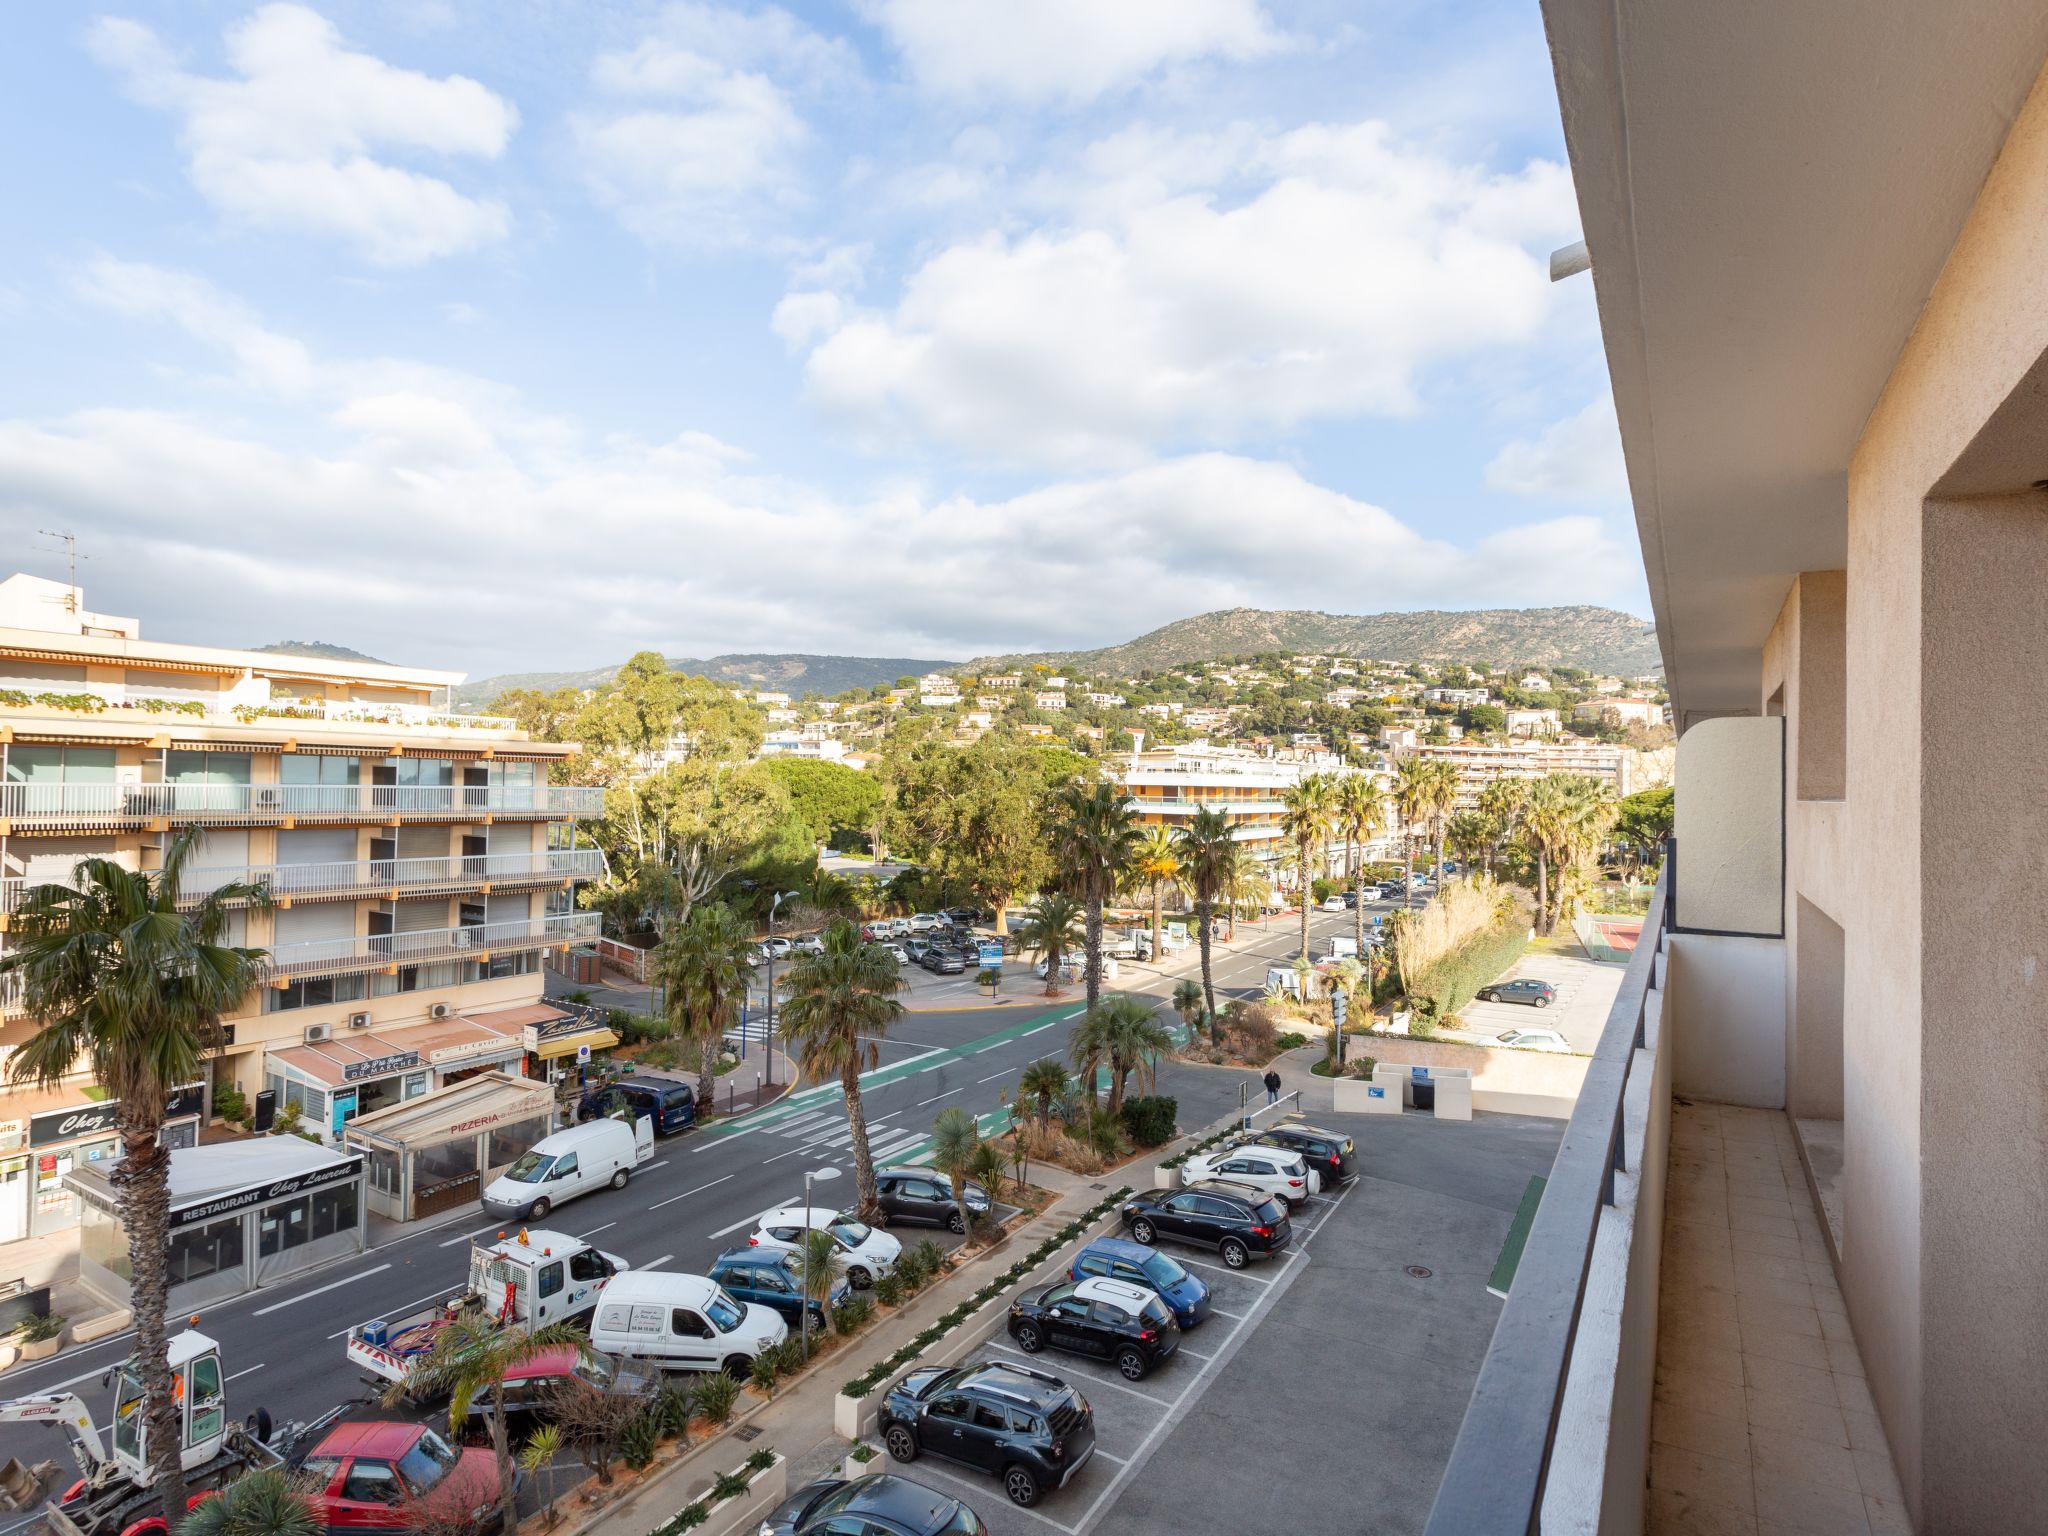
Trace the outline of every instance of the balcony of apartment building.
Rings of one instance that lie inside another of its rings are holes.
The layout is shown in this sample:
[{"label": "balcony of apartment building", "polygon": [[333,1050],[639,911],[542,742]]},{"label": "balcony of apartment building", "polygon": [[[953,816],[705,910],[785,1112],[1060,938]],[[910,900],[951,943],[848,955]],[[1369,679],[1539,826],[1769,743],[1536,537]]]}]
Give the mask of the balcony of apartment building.
[{"label": "balcony of apartment building", "polygon": [[387,783],[325,784],[86,782],[0,782],[0,826],[16,832],[167,827],[194,824],[218,826],[291,826],[303,823],[356,822],[546,820],[596,816],[604,808],[602,788],[540,784],[465,784],[431,785]]},{"label": "balcony of apartment building", "polygon": [[263,979],[273,981],[391,969],[442,961],[490,962],[494,957],[552,949],[563,950],[600,937],[601,916],[593,911],[539,915],[505,921],[483,921],[433,929],[377,932],[279,943],[269,947],[262,963]]}]

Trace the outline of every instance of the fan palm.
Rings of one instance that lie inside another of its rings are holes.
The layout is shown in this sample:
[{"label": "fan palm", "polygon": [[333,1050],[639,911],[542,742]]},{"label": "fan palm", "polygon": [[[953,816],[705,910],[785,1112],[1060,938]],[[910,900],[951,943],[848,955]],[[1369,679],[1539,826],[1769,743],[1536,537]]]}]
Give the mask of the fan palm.
[{"label": "fan palm", "polygon": [[283,1467],[268,1467],[246,1472],[195,1506],[177,1526],[177,1536],[319,1536],[324,1527],[308,1496],[295,1485],[292,1474]]},{"label": "fan palm", "polygon": [[1171,1005],[1183,1022],[1186,1039],[1192,1043],[1194,1024],[1204,1005],[1204,997],[1201,985],[1191,978],[1184,978],[1176,986],[1170,1000]]},{"label": "fan palm", "polygon": [[1385,820],[1387,802],[1377,780],[1367,773],[1356,773],[1339,780],[1334,794],[1336,820],[1350,846],[1349,870],[1353,891],[1356,952],[1365,952],[1366,903],[1363,894],[1364,848]]},{"label": "fan palm", "polygon": [[1057,1057],[1044,1057],[1030,1063],[1022,1072],[1018,1086],[1018,1099],[1020,1104],[1028,1099],[1036,1098],[1038,1122],[1042,1129],[1049,1124],[1054,1105],[1067,1090],[1069,1080],[1065,1065]]},{"label": "fan palm", "polygon": [[1488,819],[1490,837],[1485,859],[1486,873],[1492,877],[1501,847],[1516,835],[1529,797],[1530,781],[1520,778],[1504,778],[1491,781],[1480,788],[1477,798],[1477,810]]},{"label": "fan palm", "polygon": [[861,1220],[875,1222],[880,1215],[873,1162],[859,1087],[861,1073],[878,1065],[880,1040],[906,1010],[896,996],[905,987],[896,963],[880,946],[862,941],[852,923],[841,920],[824,929],[821,951],[794,959],[782,984],[784,996],[781,1012],[785,1037],[797,1051],[804,1070],[820,1076],[838,1075],[844,1089]]},{"label": "fan palm", "polygon": [[1433,760],[1428,764],[1426,806],[1427,818],[1434,834],[1435,860],[1430,872],[1432,881],[1440,881],[1443,873],[1447,825],[1456,807],[1461,785],[1455,764],[1446,760]]},{"label": "fan palm", "polygon": [[506,1421],[505,1378],[509,1372],[545,1353],[569,1347],[587,1356],[590,1344],[582,1330],[568,1323],[551,1324],[530,1332],[497,1324],[495,1320],[472,1315],[452,1318],[435,1335],[431,1348],[385,1394],[386,1407],[408,1399],[448,1395],[448,1422],[451,1433],[460,1436],[479,1397],[488,1399],[487,1425],[498,1474],[498,1498],[503,1531],[516,1530],[516,1480]]},{"label": "fan palm", "polygon": [[1131,996],[1116,996],[1105,1001],[1082,1023],[1090,1029],[1095,1046],[1111,1067],[1109,1109],[1114,1114],[1121,1108],[1130,1076],[1135,1072],[1142,1090],[1149,1092],[1156,1083],[1157,1058],[1174,1050],[1175,1041],[1151,1004]]},{"label": "fan palm", "polygon": [[1202,990],[1213,1044],[1221,1041],[1217,1017],[1211,951],[1211,925],[1216,897],[1231,877],[1238,846],[1227,817],[1221,810],[1202,806],[1177,835],[1191,888],[1195,894]]},{"label": "fan palm", "polygon": [[1083,917],[1081,904],[1065,892],[1051,892],[1041,896],[1026,912],[1016,930],[1020,948],[1039,951],[1047,963],[1045,995],[1057,996],[1061,963],[1065,955],[1080,942]]},{"label": "fan palm", "polygon": [[1549,877],[1553,870],[1559,874],[1557,895],[1561,898],[1565,866],[1588,857],[1596,850],[1615,814],[1611,793],[1593,781],[1569,775],[1551,774],[1533,782],[1523,816],[1522,836],[1536,862],[1538,878],[1538,930],[1541,935],[1553,932],[1560,913],[1561,900],[1553,900]]},{"label": "fan palm", "polygon": [[1404,909],[1413,907],[1413,848],[1417,827],[1426,825],[1435,792],[1430,760],[1412,757],[1398,763],[1392,788],[1392,802],[1402,823],[1406,846],[1403,875]]},{"label": "fan palm", "polygon": [[1104,903],[1133,857],[1139,843],[1139,830],[1128,800],[1117,786],[1105,782],[1089,787],[1075,785],[1058,792],[1053,827],[1055,861],[1072,876],[1085,904],[1086,1006],[1094,1008],[1101,996],[1101,949]]},{"label": "fan palm", "polygon": [[931,1152],[932,1166],[948,1176],[955,1206],[956,1230],[964,1235],[971,1225],[971,1216],[966,1201],[966,1187],[981,1140],[976,1117],[963,1108],[949,1107],[939,1113],[934,1122]]},{"label": "fan palm", "polygon": [[1165,889],[1180,884],[1182,868],[1181,856],[1177,841],[1171,829],[1163,825],[1153,825],[1144,830],[1132,859],[1133,872],[1150,887],[1152,913],[1151,930],[1151,958],[1155,964],[1162,958],[1163,900]]},{"label": "fan palm", "polygon": [[1309,951],[1309,926],[1312,901],[1312,860],[1327,840],[1336,806],[1334,778],[1323,774],[1311,774],[1283,791],[1282,831],[1296,850],[1300,909],[1300,953],[1305,957]]},{"label": "fan palm", "polygon": [[715,1102],[716,1054],[744,999],[753,968],[753,945],[748,925],[721,902],[697,905],[682,924],[671,929],[655,952],[655,969],[665,992],[665,1013],[676,1036],[700,1049],[696,1094],[699,1116],[709,1116]]},{"label": "fan palm", "polygon": [[809,1303],[816,1303],[827,1335],[836,1333],[837,1325],[830,1299],[839,1278],[834,1266],[838,1253],[838,1243],[830,1231],[807,1227],[799,1235],[799,1281],[807,1302],[802,1320],[802,1346],[806,1359],[811,1321]]},{"label": "fan palm", "polygon": [[996,1142],[984,1139],[978,1143],[969,1163],[969,1175],[987,1190],[992,1207],[1002,1194],[1007,1160],[1003,1150]]},{"label": "fan palm", "polygon": [[221,1043],[220,1017],[240,1005],[261,974],[264,951],[227,944],[232,906],[268,907],[267,890],[239,882],[224,884],[189,902],[181,897],[181,877],[200,835],[195,827],[172,837],[159,870],[135,873],[101,857],[78,863],[69,884],[28,887],[9,920],[10,948],[0,959],[0,978],[19,976],[22,1002],[35,1031],[12,1050],[8,1078],[53,1088],[83,1068],[118,1104],[116,1128],[123,1152],[110,1176],[132,1263],[131,1295],[150,1467],[167,1511],[186,1508],[179,1419],[167,1348],[169,1153],[158,1140],[171,1090],[203,1076],[208,1053]]}]

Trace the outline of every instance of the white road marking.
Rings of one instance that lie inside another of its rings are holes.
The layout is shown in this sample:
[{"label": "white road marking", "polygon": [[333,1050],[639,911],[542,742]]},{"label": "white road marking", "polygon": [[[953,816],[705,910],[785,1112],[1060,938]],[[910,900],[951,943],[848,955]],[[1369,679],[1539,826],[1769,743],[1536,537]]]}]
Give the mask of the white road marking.
[{"label": "white road marking", "polygon": [[922,1107],[964,1091],[967,1084],[962,1086],[931,1097],[918,1103],[917,1107]]},{"label": "white road marking", "polygon": [[760,1219],[759,1213],[745,1218],[730,1225],[707,1234],[708,1239],[715,1239],[725,1236],[742,1228],[750,1226]]},{"label": "white road marking", "polygon": [[648,1209],[653,1210],[728,1181],[736,1175],[729,1174],[653,1204]]},{"label": "white road marking", "polygon": [[53,1393],[67,1387],[102,1375],[114,1368],[116,1362],[109,1363],[91,1371],[57,1382],[46,1384],[40,1389],[42,1393]]},{"label": "white road marking", "polygon": [[657,1269],[674,1259],[673,1253],[663,1255],[647,1264],[640,1267],[642,1272],[652,1271]]},{"label": "white road marking", "polygon": [[1269,1286],[1274,1283],[1273,1279],[1260,1277],[1249,1273],[1247,1269],[1235,1269],[1180,1257],[1178,1261],[1184,1265],[1251,1281],[1262,1286]]},{"label": "white road marking", "polygon": [[263,1362],[228,1375],[224,1378],[224,1382],[231,1382],[265,1368]]},{"label": "white road marking", "polygon": [[390,1269],[391,1265],[386,1263],[285,1300],[257,1310],[251,1315],[262,1316],[280,1310],[319,1295],[354,1283]]},{"label": "white road marking", "polygon": [[476,1238],[502,1229],[494,1225],[463,1233],[437,1245],[443,1249],[469,1242]]},{"label": "white road marking", "polygon": [[1235,1321],[1243,1321],[1247,1314],[1227,1311],[1223,1309],[1211,1306],[1211,1315],[1229,1318]]},{"label": "white road marking", "polygon": [[976,1086],[984,1083],[1013,1075],[1012,1071],[1005,1070],[995,1073],[978,1080]]},{"label": "white road marking", "polygon": [[617,1225],[617,1222],[611,1222],[577,1235],[579,1238],[586,1239],[612,1227]]}]

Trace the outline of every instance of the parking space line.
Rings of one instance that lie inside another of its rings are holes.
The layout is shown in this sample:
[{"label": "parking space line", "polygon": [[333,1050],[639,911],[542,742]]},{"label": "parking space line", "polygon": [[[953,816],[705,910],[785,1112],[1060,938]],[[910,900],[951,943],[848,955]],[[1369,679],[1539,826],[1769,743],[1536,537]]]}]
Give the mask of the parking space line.
[{"label": "parking space line", "polygon": [[1176,1352],[1181,1354],[1185,1354],[1206,1361],[1214,1358],[1214,1354],[1207,1354],[1182,1344]]},{"label": "parking space line", "polygon": [[1120,1466],[1128,1465],[1128,1458],[1118,1457],[1101,1450],[1098,1446],[1093,1454],[1095,1458],[1111,1462]]},{"label": "parking space line", "polygon": [[[1161,1407],[1171,1406],[1170,1400],[1138,1389],[1122,1382],[1083,1376],[1079,1378],[1092,1384],[1106,1385],[1143,1399]],[[1027,1353],[990,1342],[983,1346],[994,1353],[1004,1354],[1038,1368],[1044,1364]]]},{"label": "parking space line", "polygon": [[1254,1275],[1243,1269],[1233,1269],[1190,1259],[1178,1259],[1181,1264],[1211,1271],[1217,1273],[1245,1279],[1262,1286],[1270,1286],[1275,1282],[1270,1278],[1264,1278]]},{"label": "parking space line", "polygon": [[[979,1485],[948,1461],[930,1455],[920,1455],[913,1465],[916,1479],[922,1481],[928,1476],[936,1476],[951,1484],[971,1508],[975,1499],[985,1500],[989,1497],[988,1478]],[[1025,1509],[1004,1499],[1010,1513],[1027,1516],[1069,1536],[1078,1536],[1077,1528],[1062,1523],[1043,1513],[1041,1509]],[[1000,1483],[996,1491],[1000,1497]]]}]

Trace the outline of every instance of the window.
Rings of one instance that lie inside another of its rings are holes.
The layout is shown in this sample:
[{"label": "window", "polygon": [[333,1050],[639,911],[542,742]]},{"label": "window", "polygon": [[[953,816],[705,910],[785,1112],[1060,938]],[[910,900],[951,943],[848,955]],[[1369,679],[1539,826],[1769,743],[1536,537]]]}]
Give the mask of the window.
[{"label": "window", "polygon": [[287,785],[356,786],[360,778],[360,760],[353,757],[320,754],[286,753],[280,757],[279,774],[280,782]]},{"label": "window", "polygon": [[780,1226],[768,1229],[770,1236],[778,1241],[794,1243],[799,1239],[800,1229],[793,1226]]},{"label": "window", "polygon": [[965,1421],[970,1415],[970,1405],[967,1398],[957,1393],[939,1398],[933,1402],[929,1412],[932,1417],[952,1421]]},{"label": "window", "polygon": [[1175,1196],[1166,1202],[1166,1208],[1181,1213],[1198,1213],[1205,1209],[1204,1203],[1200,1197],[1190,1194],[1182,1194]]},{"label": "window", "polygon": [[357,1186],[351,1181],[335,1188],[316,1192],[312,1197],[312,1237],[316,1239],[344,1232],[353,1232],[358,1224]]},{"label": "window", "polygon": [[1036,1420],[1025,1410],[1012,1408],[1009,1412],[1009,1423],[1012,1431],[1022,1434],[1042,1434],[1043,1431]]},{"label": "window", "polygon": [[1007,1415],[1001,1408],[983,1403],[977,1403],[974,1409],[972,1422],[975,1428],[1004,1433],[1009,1427]]},{"label": "window", "polygon": [[195,1360],[191,1366],[189,1380],[191,1417],[189,1439],[195,1442],[207,1439],[221,1432],[224,1422],[224,1405],[219,1361],[217,1356],[208,1355]]},{"label": "window", "polygon": [[424,1430],[419,1440],[399,1459],[398,1470],[415,1492],[425,1492],[436,1484],[457,1463],[457,1453],[445,1440],[432,1430]]},{"label": "window", "polygon": [[1090,1276],[1102,1276],[1110,1273],[1110,1265],[1108,1259],[1096,1254],[1086,1254],[1079,1261],[1077,1266],[1082,1274]]},{"label": "window", "polygon": [[710,1326],[694,1311],[684,1308],[675,1308],[671,1315],[670,1331],[673,1336],[681,1338],[709,1338],[711,1334]]},{"label": "window", "polygon": [[271,1257],[309,1241],[311,1234],[311,1197],[301,1197],[263,1209],[259,1216],[259,1257]]},{"label": "window", "polygon": [[1123,1327],[1129,1323],[1130,1315],[1119,1307],[1102,1301],[1097,1301],[1092,1304],[1093,1321],[1103,1325],[1113,1327]]},{"label": "window", "polygon": [[572,1281],[583,1282],[600,1280],[607,1277],[607,1263],[596,1250],[587,1249],[572,1256],[569,1261],[569,1276]]},{"label": "window", "polygon": [[548,1116],[541,1116],[494,1128],[489,1134],[487,1146],[488,1166],[499,1167],[518,1161],[525,1150],[531,1147],[549,1133]]},{"label": "window", "polygon": [[115,756],[113,749],[16,745],[7,754],[5,777],[8,782],[47,783],[113,783]]},{"label": "window", "polygon": [[578,1155],[572,1152],[562,1155],[557,1161],[550,1177],[557,1179],[564,1178],[579,1172]]},{"label": "window", "polygon": [[541,1267],[538,1272],[538,1281],[537,1294],[542,1300],[560,1293],[564,1286],[564,1267],[562,1261],[555,1261]]},{"label": "window", "polygon": [[169,1276],[172,1284],[181,1284],[220,1272],[239,1270],[243,1263],[243,1217],[239,1214],[224,1220],[203,1226],[183,1228],[172,1234],[168,1247]]},{"label": "window", "polygon": [[342,1486],[341,1497],[349,1500],[394,1505],[402,1501],[404,1494],[393,1467],[386,1463],[359,1460],[352,1465]]},{"label": "window", "polygon": [[710,1299],[705,1309],[712,1322],[721,1332],[730,1333],[739,1327],[744,1320],[744,1310],[728,1296],[720,1291]]}]

